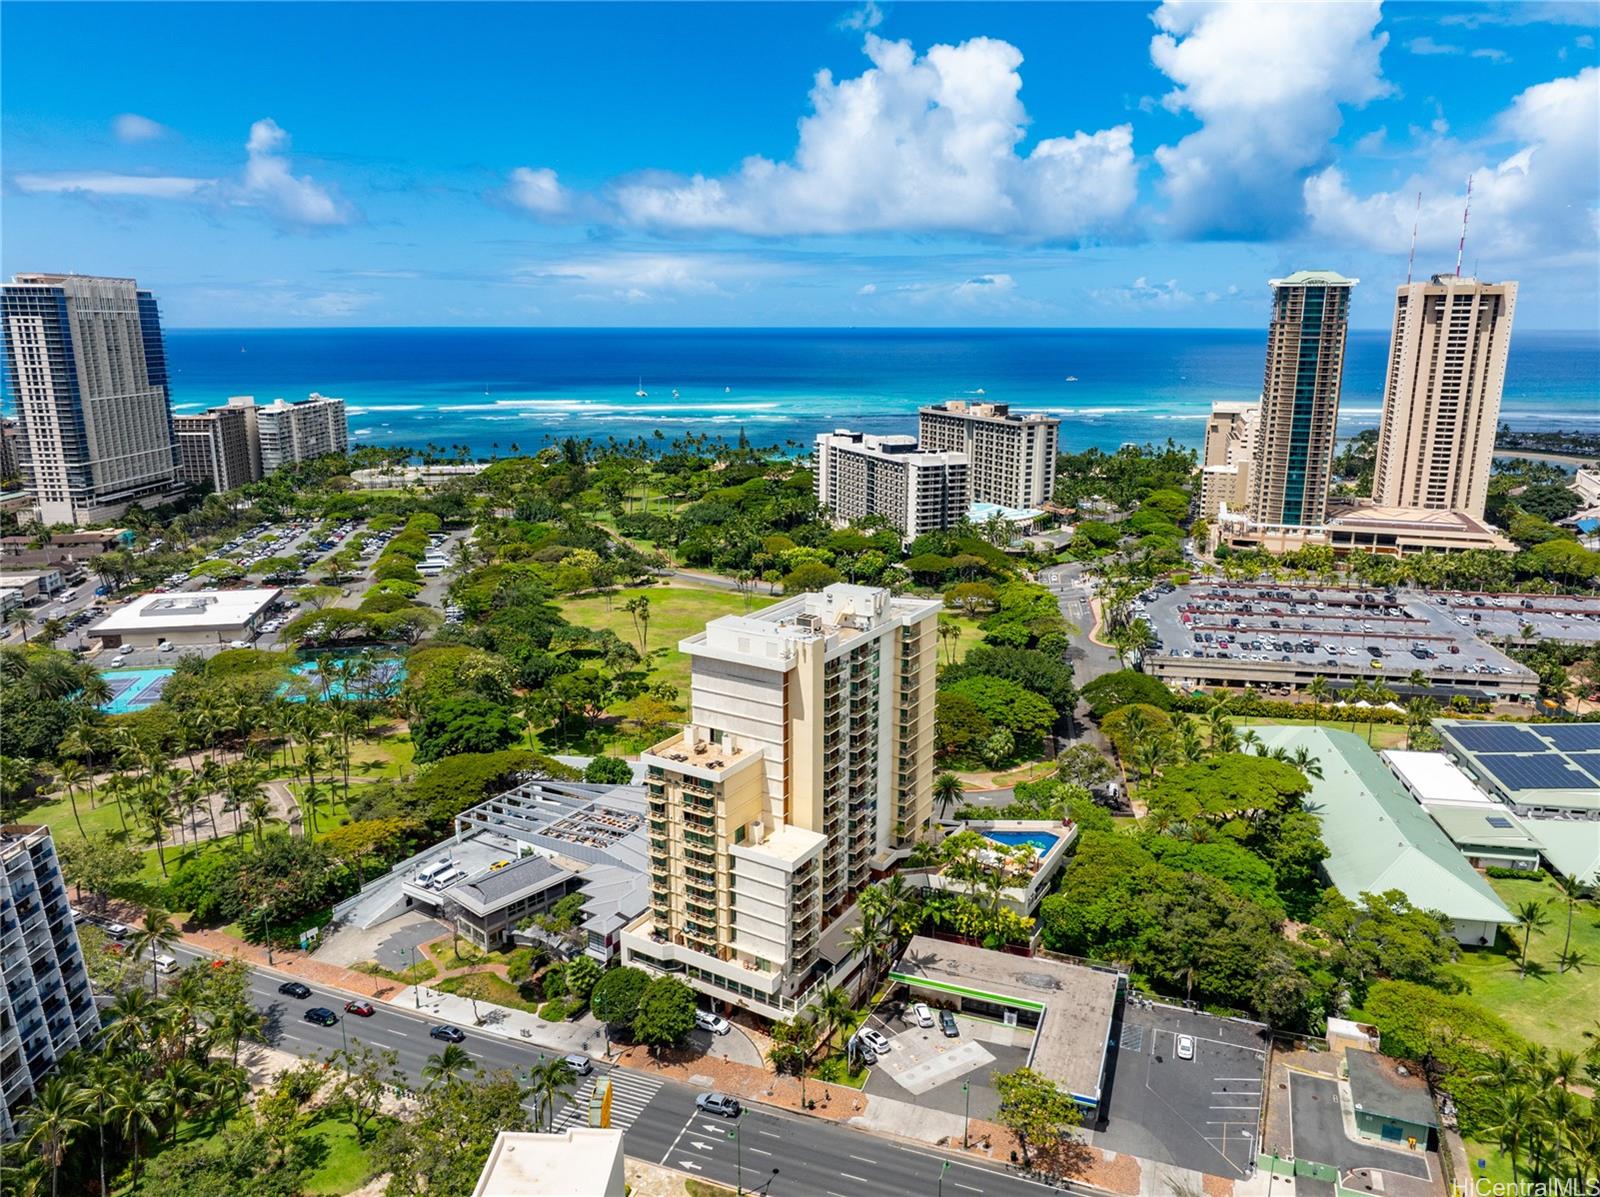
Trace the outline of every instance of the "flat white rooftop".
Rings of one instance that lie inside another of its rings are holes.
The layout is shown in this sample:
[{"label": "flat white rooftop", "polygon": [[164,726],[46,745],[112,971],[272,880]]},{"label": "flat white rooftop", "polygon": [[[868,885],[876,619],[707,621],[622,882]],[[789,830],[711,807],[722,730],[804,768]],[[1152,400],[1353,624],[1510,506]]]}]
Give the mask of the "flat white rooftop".
[{"label": "flat white rooftop", "polygon": [[121,634],[151,631],[223,629],[241,627],[277,598],[282,591],[277,588],[159,593],[147,595],[122,606],[90,630],[91,634]]},{"label": "flat white rooftop", "polygon": [[1468,775],[1453,763],[1445,753],[1402,750],[1387,750],[1379,753],[1396,776],[1414,797],[1425,806],[1433,804],[1502,806],[1502,804],[1481,790]]},{"label": "flat white rooftop", "polygon": [[574,1128],[556,1134],[503,1132],[498,1135],[474,1193],[474,1197],[611,1197],[623,1194],[623,1131],[615,1129]]}]

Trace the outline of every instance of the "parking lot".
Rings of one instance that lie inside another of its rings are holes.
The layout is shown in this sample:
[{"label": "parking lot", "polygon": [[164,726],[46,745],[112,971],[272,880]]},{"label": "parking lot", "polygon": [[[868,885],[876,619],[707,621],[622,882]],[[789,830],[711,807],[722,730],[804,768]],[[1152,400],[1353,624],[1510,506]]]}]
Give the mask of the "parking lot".
[{"label": "parking lot", "polygon": [[1492,697],[1533,691],[1537,681],[1529,670],[1478,637],[1491,631],[1484,608],[1458,609],[1380,589],[1370,589],[1217,582],[1147,590],[1134,609],[1148,621],[1156,642],[1145,654],[1146,669],[1162,678],[1194,684],[1254,683],[1297,688],[1319,673],[1336,685],[1369,678],[1381,670],[1389,687],[1404,689],[1413,670],[1421,673],[1438,696],[1463,693]]},{"label": "parking lot", "polygon": [[864,1092],[958,1115],[968,1112],[975,1118],[992,1120],[999,1108],[999,1097],[988,1081],[992,1074],[1012,1071],[1028,1063],[1034,1033],[1028,1028],[1008,1026],[957,1014],[958,1037],[946,1037],[938,1025],[919,1028],[906,1003],[898,998],[883,1003],[866,1024],[890,1039],[891,1051],[880,1057],[870,1074]]},{"label": "parking lot", "polygon": [[[1253,1168],[1263,1097],[1269,1039],[1263,1026],[1130,999],[1125,1003],[1112,1054],[1108,1090],[1098,1123],[1087,1137],[1095,1146],[1219,1176],[1246,1177]],[[1179,1059],[1176,1050],[1178,1035],[1189,1035],[1194,1043],[1193,1059]]]},{"label": "parking lot", "polygon": [[1522,638],[1523,629],[1530,626],[1538,638],[1583,643],[1600,642],[1600,598],[1570,595],[1527,595],[1511,593],[1432,592],[1419,596],[1422,603],[1437,609],[1458,622],[1465,617],[1483,634],[1495,637]]}]

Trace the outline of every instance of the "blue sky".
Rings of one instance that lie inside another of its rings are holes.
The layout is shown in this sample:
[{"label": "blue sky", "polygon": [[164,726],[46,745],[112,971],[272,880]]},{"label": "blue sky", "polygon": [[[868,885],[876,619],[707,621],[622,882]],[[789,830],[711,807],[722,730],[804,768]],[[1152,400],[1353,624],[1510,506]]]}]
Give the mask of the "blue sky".
[{"label": "blue sky", "polygon": [[1520,328],[1595,328],[1600,318],[1600,83],[1592,4],[1199,4],[1159,4],[266,4],[5,4],[0,109],[4,155],[0,271],[47,269],[134,276],[159,294],[169,326],[468,325],[983,325],[1255,327],[1266,319],[1266,279],[1299,268],[1331,268],[1358,277],[1356,323],[1385,327],[1423,192],[1416,273],[1453,269],[1466,176],[1475,178],[1465,269],[1521,281]]}]

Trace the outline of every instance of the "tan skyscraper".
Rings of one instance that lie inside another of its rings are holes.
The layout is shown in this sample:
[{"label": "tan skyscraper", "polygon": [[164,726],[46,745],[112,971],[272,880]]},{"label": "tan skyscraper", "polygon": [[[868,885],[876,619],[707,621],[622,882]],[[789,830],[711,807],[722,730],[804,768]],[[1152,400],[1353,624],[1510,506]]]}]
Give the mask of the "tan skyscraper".
[{"label": "tan skyscraper", "polygon": [[1251,470],[1261,411],[1261,402],[1218,401],[1214,403],[1206,427],[1201,464],[1200,507],[1202,516],[1208,520],[1215,519],[1224,505],[1233,513],[1248,513],[1252,493]]},{"label": "tan skyscraper", "polygon": [[1350,291],[1358,281],[1330,271],[1299,271],[1283,279],[1269,280],[1273,291],[1273,312],[1269,333],[1259,426],[1251,473],[1253,522],[1260,525],[1317,527],[1325,521],[1348,321]]},{"label": "tan skyscraper", "polygon": [[1487,283],[1474,279],[1436,274],[1430,281],[1398,287],[1372,497],[1379,506],[1455,510],[1481,519],[1484,511],[1516,301],[1517,282]]},{"label": "tan skyscraper", "polygon": [[691,716],[687,729],[642,753],[649,802],[651,910],[619,936],[625,963],[676,973],[706,994],[747,1005],[773,1017],[787,1017],[845,961],[829,931],[874,872],[901,858],[931,821],[938,600],[904,598],[876,588],[835,583],[820,593],[799,594],[751,615],[721,617],[679,645],[691,660]]}]

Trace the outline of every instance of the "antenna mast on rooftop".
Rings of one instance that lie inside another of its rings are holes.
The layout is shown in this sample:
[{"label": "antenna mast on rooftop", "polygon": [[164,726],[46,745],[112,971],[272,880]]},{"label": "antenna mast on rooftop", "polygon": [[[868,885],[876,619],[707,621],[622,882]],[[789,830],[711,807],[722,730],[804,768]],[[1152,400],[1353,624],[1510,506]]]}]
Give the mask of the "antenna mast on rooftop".
[{"label": "antenna mast on rooftop", "polygon": [[1419,190],[1417,197],[1416,210],[1408,260],[1407,285],[1411,285],[1413,275],[1415,251],[1418,232],[1418,224],[1420,217],[1420,207],[1423,193]]},{"label": "antenna mast on rooftop", "polygon": [[1461,275],[1461,268],[1464,251],[1464,245],[1470,211],[1470,201],[1472,186],[1472,176],[1468,178],[1466,200],[1464,208],[1462,229],[1458,245],[1458,253],[1456,262],[1455,275],[1458,279]]}]

